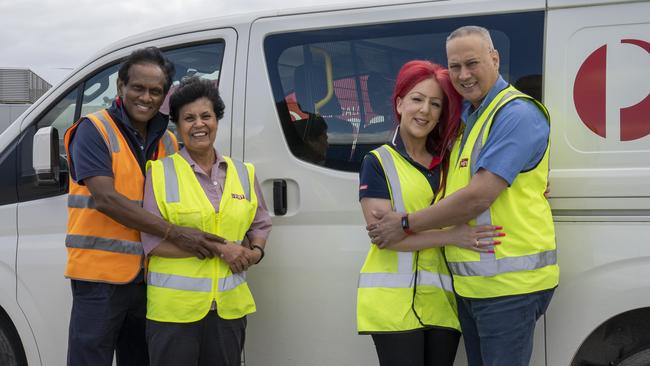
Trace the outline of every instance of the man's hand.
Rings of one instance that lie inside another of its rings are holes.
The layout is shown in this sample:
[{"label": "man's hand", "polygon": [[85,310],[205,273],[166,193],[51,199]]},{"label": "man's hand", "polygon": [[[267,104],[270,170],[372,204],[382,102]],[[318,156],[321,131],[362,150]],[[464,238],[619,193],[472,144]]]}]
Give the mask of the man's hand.
[{"label": "man's hand", "polygon": [[247,248],[250,252],[251,263],[249,264],[252,265],[257,263],[261,260],[262,256],[262,251],[256,248],[251,249]]},{"label": "man's hand", "polygon": [[167,240],[184,250],[193,254],[200,259],[209,258],[220,254],[220,250],[214,250],[217,248],[221,249],[224,245],[215,246],[215,244],[221,244],[226,243],[224,239],[218,236],[204,232],[194,228],[184,227],[172,225],[168,235]]},{"label": "man's hand", "polygon": [[232,242],[228,242],[218,247],[221,252],[220,257],[227,262],[230,268],[233,273],[239,273],[247,270],[249,266],[255,263],[256,258],[255,253],[248,248]]},{"label": "man's hand", "polygon": [[383,248],[388,245],[397,243],[406,237],[406,234],[403,230],[401,224],[402,213],[391,211],[384,212],[374,211],[371,213],[378,221],[372,224],[366,226],[367,231],[372,243],[376,244],[379,248]]}]

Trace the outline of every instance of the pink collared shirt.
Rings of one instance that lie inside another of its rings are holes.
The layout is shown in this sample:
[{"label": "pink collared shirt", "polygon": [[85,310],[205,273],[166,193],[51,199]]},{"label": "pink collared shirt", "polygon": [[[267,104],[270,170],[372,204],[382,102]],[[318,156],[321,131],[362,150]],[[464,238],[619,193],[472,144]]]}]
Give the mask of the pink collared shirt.
[{"label": "pink collared shirt", "polygon": [[[208,176],[198,164],[194,162],[185,148],[182,148],[179,153],[190,165],[194,171],[201,186],[216,212],[218,212],[223,191],[226,176],[227,164],[222,155],[215,150],[217,159],[211,170],[211,176]],[[256,176],[254,178],[254,187],[258,201],[258,205],[255,217],[246,235],[248,239],[259,238],[267,239],[272,225],[270,216],[266,207],[262,193]],[[143,205],[144,209],[160,217],[162,217],[155,198],[151,178],[151,171],[147,170],[146,176]],[[141,237],[145,254],[147,255],[160,244],[163,238],[142,232]]]}]

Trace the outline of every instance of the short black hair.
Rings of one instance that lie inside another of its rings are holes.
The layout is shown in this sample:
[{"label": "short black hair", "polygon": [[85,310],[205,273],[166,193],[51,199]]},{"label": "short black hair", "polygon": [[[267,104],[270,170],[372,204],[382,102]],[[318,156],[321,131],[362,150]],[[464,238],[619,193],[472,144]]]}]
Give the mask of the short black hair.
[{"label": "short black hair", "polygon": [[166,76],[166,82],[164,86],[164,93],[166,94],[169,90],[172,84],[175,71],[175,67],[162,53],[157,47],[152,46],[133,51],[122,63],[118,72],[118,78],[123,81],[125,85],[128,85],[129,77],[129,69],[136,64],[153,64],[159,66]]},{"label": "short black hair", "polygon": [[182,107],[199,99],[206,98],[212,103],[213,110],[218,120],[222,119],[224,112],[225,106],[219,94],[217,85],[213,81],[196,77],[191,77],[183,80],[175,91],[170,97],[169,102],[169,116],[171,121],[177,124],[180,111]]}]

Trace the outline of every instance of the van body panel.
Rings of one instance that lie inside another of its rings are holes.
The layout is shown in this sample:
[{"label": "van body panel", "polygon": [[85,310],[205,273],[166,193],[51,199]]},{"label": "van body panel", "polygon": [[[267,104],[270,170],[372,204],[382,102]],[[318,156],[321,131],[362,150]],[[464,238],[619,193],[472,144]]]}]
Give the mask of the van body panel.
[{"label": "van body panel", "polygon": [[646,0],[547,0],[548,9],[564,8],[577,7],[585,7],[590,6],[611,4],[634,3],[640,3],[648,1]]},{"label": "van body panel", "polygon": [[[370,337],[356,335],[355,303],[358,274],[369,246],[358,198],[358,165],[343,169],[300,158],[287,131],[309,110],[332,96],[303,103],[296,83],[300,62],[314,70],[305,83],[314,83],[320,66],[333,62],[331,83],[342,108],[337,117],[352,125],[352,155],[366,142],[376,143],[375,135],[360,133],[378,123],[392,123],[392,116],[376,109],[371,99],[373,71],[390,70],[392,78],[401,53],[446,64],[443,30],[422,31],[424,22],[434,28],[477,21],[495,25],[493,37],[500,52],[502,73],[512,84],[527,76],[551,113],[551,201],[556,227],[561,280],[546,316],[537,323],[531,365],[570,365],[577,351],[593,331],[613,316],[649,305],[650,249],[646,244],[650,231],[650,131],[638,116],[648,108],[650,57],[650,1],[572,0],[467,0],[459,1],[422,1],[399,5],[383,1],[275,10],[193,22],[143,33],[112,44],[101,51],[49,91],[0,135],[0,148],[5,150],[20,143],[53,108],[67,100],[83,100],[94,86],[84,84],[115,65],[134,49],[154,45],[183,58],[183,49],[225,43],[218,72],[213,73],[226,106],[215,146],[220,153],[253,162],[274,225],[264,262],[250,269],[248,277],[259,311],[249,316],[245,357],[246,365],[374,365],[377,357]],[[0,303],[13,321],[21,337],[30,364],[64,365],[71,298],[69,281],[63,277],[65,262],[66,193],[52,194],[43,198],[31,194],[23,177],[30,163],[28,154],[17,156],[17,201],[0,206],[0,237],[5,244],[0,249]],[[84,114],[100,105],[72,104],[64,116]],[[328,147],[348,143],[344,134],[329,130]],[[281,186],[286,186],[284,214],[278,210],[274,195]],[[514,27],[528,39],[518,39],[502,29]],[[522,67],[516,58],[523,54],[530,58],[530,67]],[[358,56],[361,49],[376,52],[376,59]],[[461,343],[456,365],[467,364]],[[404,26],[404,35],[385,35],[388,26],[400,31]],[[384,52],[395,65],[381,69]],[[341,66],[344,58],[363,60],[351,66]],[[289,43],[283,54],[272,53],[283,42]],[[292,114],[291,120],[282,114],[283,107]],[[541,46],[526,50],[525,44],[537,44]]]},{"label": "van body panel", "polygon": [[650,128],[645,117],[630,116],[628,111],[636,106],[650,110],[648,97],[650,86],[646,81],[650,76],[650,51],[630,42],[650,45],[650,25],[646,16],[650,11],[650,2],[568,9],[550,10],[547,17],[547,44],[554,47],[547,47],[545,78],[545,103],[551,111],[552,137],[551,167],[552,195],[559,198],[580,197],[595,199],[602,197],[650,197],[650,168],[647,163],[650,159]]},{"label": "van body panel", "polygon": [[650,293],[647,279],[650,275],[650,248],[647,244],[647,239],[650,235],[650,217],[646,217],[646,222],[590,222],[586,217],[576,217],[570,222],[556,222],[556,232],[558,239],[558,252],[559,264],[562,271],[560,284],[546,314],[548,365],[569,365],[574,355],[589,334],[601,324],[615,315],[634,309],[646,307],[650,304]]},{"label": "van body panel", "polygon": [[644,118],[629,118],[624,109],[640,104],[648,106],[650,70],[650,49],[637,46],[650,42],[649,2],[567,1],[550,0],[547,15],[544,101],[551,113],[551,203],[554,213],[561,281],[546,316],[548,365],[569,365],[583,343],[594,330],[608,320],[627,311],[647,307],[650,302],[650,287],[646,280],[650,274],[650,247],[646,244],[650,233],[650,139],[646,114]]}]

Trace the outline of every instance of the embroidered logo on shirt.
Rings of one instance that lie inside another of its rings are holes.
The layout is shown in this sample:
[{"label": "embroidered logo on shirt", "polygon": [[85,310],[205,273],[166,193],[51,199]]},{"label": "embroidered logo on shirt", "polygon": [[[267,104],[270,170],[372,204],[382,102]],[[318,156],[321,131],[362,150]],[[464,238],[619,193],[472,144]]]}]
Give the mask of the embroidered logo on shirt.
[{"label": "embroidered logo on shirt", "polygon": [[359,190],[366,190],[368,187],[368,185],[366,184],[362,185],[360,185],[359,188]]},{"label": "embroidered logo on shirt", "polygon": [[468,160],[467,158],[463,158],[459,163],[459,165],[462,169],[462,167],[467,167],[468,165]]},{"label": "embroidered logo on shirt", "polygon": [[233,199],[244,200],[246,198],[245,195],[241,194],[237,194],[233,193],[232,196]]}]

